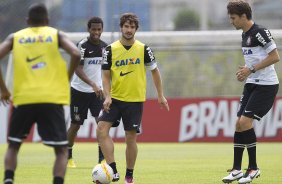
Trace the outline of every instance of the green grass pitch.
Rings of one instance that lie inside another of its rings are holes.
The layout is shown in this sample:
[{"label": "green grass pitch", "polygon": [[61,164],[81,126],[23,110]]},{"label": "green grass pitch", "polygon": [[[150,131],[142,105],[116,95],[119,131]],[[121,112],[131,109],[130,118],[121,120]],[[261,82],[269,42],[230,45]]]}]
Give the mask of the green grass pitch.
[{"label": "green grass pitch", "polygon": [[[135,178],[135,184],[215,184],[222,183],[221,179],[227,174],[226,170],[232,168],[233,156],[233,143],[138,143],[139,151],[134,174]],[[15,177],[15,184],[52,184],[52,168],[54,160],[54,154],[52,149],[39,143],[26,143],[22,145],[18,159],[18,166]],[[282,183],[282,143],[258,143],[257,148],[257,158],[258,164],[261,169],[261,177],[253,181],[252,184],[278,184]],[[76,143],[74,147],[74,158],[78,167],[73,169],[68,169],[65,179],[65,184],[92,184],[91,175],[92,168],[97,164],[97,143]],[[122,184],[125,173],[125,145],[122,143],[115,143],[115,155],[118,169],[121,175],[121,180],[115,184]],[[7,144],[0,144],[0,177],[3,181],[3,172],[4,168],[3,164],[4,156]],[[248,163],[247,151],[245,149],[242,169],[246,168]]]}]

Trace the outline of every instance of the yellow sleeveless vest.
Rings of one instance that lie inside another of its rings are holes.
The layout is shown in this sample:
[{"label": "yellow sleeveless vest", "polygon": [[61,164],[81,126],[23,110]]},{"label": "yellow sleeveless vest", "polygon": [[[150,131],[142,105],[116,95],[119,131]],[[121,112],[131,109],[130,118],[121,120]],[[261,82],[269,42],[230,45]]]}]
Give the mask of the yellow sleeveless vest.
[{"label": "yellow sleeveless vest", "polygon": [[137,40],[135,42],[129,50],[126,50],[119,40],[111,44],[112,54],[112,60],[111,73],[112,81],[111,96],[116,99],[127,102],[144,102],[146,98],[146,71],[144,63],[144,51],[145,45]]},{"label": "yellow sleeveless vest", "polygon": [[43,103],[65,104],[69,104],[70,98],[70,90],[68,77],[67,66],[59,51],[58,34],[58,30],[51,27],[46,26],[44,27],[33,27],[24,29],[19,31],[14,34],[13,49],[13,69],[14,73],[13,80],[13,103],[16,105]]}]

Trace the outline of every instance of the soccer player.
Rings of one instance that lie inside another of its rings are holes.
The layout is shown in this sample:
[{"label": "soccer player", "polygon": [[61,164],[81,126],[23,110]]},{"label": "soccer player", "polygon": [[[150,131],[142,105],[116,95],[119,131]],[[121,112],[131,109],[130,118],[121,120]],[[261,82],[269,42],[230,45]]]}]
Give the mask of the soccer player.
[{"label": "soccer player", "polygon": [[[257,165],[256,156],[256,146],[257,140],[253,125],[254,120],[260,120],[271,108],[274,102],[279,86],[278,78],[274,67],[274,63],[278,62],[280,58],[274,41],[269,30],[254,23],[252,19],[252,11],[250,6],[246,1],[240,0],[230,0],[227,6],[228,14],[230,19],[230,23],[237,29],[242,29],[242,51],[245,61],[245,66],[240,66],[236,74],[237,80],[241,82],[245,81],[244,89],[241,97],[239,110],[237,114],[238,118],[236,122],[236,128],[234,136],[234,155],[233,166],[229,175],[222,179],[224,183],[230,183],[235,180],[239,180],[238,182],[241,184],[252,182],[252,180],[260,176],[261,172]],[[248,169],[244,175],[242,169],[241,171],[242,158],[245,147],[247,148],[249,160]]]},{"label": "soccer player", "polygon": [[104,110],[99,119],[97,130],[97,137],[107,163],[111,166],[114,172],[114,177],[113,181],[118,181],[119,177],[114,156],[114,145],[109,133],[110,128],[115,121],[121,116],[122,118],[125,132],[126,152],[126,167],[125,184],[133,184],[133,173],[138,151],[136,140],[140,128],[144,102],[146,97],[146,69],[151,71],[154,83],[158,96],[158,103],[167,110],[169,110],[169,105],[163,93],[161,76],[152,50],[146,45],[135,39],[135,34],[139,26],[139,21],[137,15],[130,13],[126,13],[121,16],[120,21],[121,38],[107,47],[104,53],[104,59],[102,67],[102,76],[105,99],[103,106]]},{"label": "soccer player", "polygon": [[[68,149],[69,154],[68,161],[68,167],[76,167],[75,163],[72,158],[72,149],[74,144],[74,140],[81,125],[83,125],[85,119],[87,119],[88,109],[90,109],[90,111],[97,123],[97,118],[102,108],[103,102],[103,98],[102,81],[101,74],[102,52],[107,45],[105,42],[100,39],[101,35],[103,31],[103,22],[101,18],[97,17],[93,17],[88,20],[87,26],[89,34],[87,38],[83,39],[78,43],[78,47],[80,50],[81,56],[81,60],[79,65],[76,69],[71,84],[71,103],[70,107],[71,115],[71,124],[68,130],[68,142],[69,140]],[[98,162],[100,163],[104,158],[100,146],[99,147],[99,157]]]},{"label": "soccer player", "polygon": [[[72,41],[66,37],[64,33],[54,28],[48,26],[48,13],[45,5],[36,3],[29,7],[27,22],[29,27],[26,28],[9,35],[0,46],[0,60],[12,50],[13,52],[13,69],[14,73],[13,80],[13,109],[8,137],[8,147],[5,156],[5,162],[4,184],[14,184],[14,175],[17,165],[17,158],[22,142],[27,136],[34,122],[37,122],[38,131],[43,143],[54,148],[55,160],[53,170],[53,184],[63,184],[66,170],[67,160],[67,134],[63,106],[65,104],[69,104],[70,100],[70,90],[69,81],[76,67],[79,63],[80,55],[79,51]],[[5,103],[9,102],[10,94],[3,81],[2,75],[0,75],[1,100]],[[67,71],[67,64],[60,53],[59,47],[65,50],[71,56],[70,67]]]}]

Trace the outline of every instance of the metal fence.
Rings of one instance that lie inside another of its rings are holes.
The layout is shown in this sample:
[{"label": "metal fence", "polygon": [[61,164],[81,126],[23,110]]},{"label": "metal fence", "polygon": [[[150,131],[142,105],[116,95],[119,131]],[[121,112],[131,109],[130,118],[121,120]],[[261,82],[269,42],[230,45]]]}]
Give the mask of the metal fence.
[{"label": "metal fence", "polygon": [[[240,96],[242,89],[242,84],[236,80],[235,75],[238,66],[244,64],[240,46],[241,31],[235,31],[226,30],[222,31],[203,31],[139,32],[136,35],[138,39],[151,47],[155,53],[162,75],[166,97],[174,98],[201,97],[228,96]],[[112,2],[122,4],[123,0],[114,1],[108,0],[10,0],[0,0],[0,40],[2,41],[9,33],[14,32],[26,26],[25,21],[27,9],[31,3],[38,2],[42,2],[46,4],[49,11],[50,21],[50,25],[67,32],[69,37],[75,42],[89,34],[85,33],[78,33],[71,29],[78,28],[86,31],[86,23],[89,17],[96,15],[101,16],[103,19],[110,16],[112,12],[101,10],[108,7],[112,7],[120,11],[113,11],[118,15],[123,12],[128,11],[135,11],[129,8],[142,6],[133,3],[139,3],[142,1],[130,1],[130,6],[123,10],[124,6],[108,5]],[[275,39],[282,58],[282,30],[271,30],[275,28],[281,29],[279,22],[281,22],[282,11],[274,11],[282,6],[279,0],[261,1],[250,0],[254,9],[254,17],[257,23],[262,23],[269,28]],[[211,29],[228,28],[233,30],[232,26],[228,23],[228,18],[226,14],[226,1],[222,0],[217,3],[205,0],[177,0],[179,7],[188,8],[200,3],[210,3],[213,5],[206,9],[208,15],[214,15],[208,19]],[[159,25],[158,22],[172,26],[172,19],[180,9],[170,6],[171,1],[167,0],[158,1],[150,0],[145,2],[149,3],[150,25]],[[115,32],[104,32],[102,37],[108,44],[119,38],[119,33]],[[147,96],[155,99],[156,95],[149,73],[148,74],[148,89]],[[281,82],[282,80],[281,61],[275,66]],[[7,62],[1,60],[0,67],[6,76]],[[117,19],[109,18],[112,22],[118,21]],[[8,71],[7,76],[12,76]],[[71,16],[80,12],[77,16]],[[282,95],[281,89],[278,95]],[[69,27],[63,26],[73,24]],[[100,12],[94,10],[98,8]]]}]

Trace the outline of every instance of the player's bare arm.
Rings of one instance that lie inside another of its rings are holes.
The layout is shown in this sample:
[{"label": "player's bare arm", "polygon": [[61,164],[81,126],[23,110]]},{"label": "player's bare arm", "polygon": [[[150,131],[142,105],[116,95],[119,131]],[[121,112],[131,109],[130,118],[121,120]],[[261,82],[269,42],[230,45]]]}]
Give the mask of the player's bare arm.
[{"label": "player's bare arm", "polygon": [[111,103],[112,103],[111,94],[110,96],[111,84],[111,75],[110,70],[103,70],[102,75],[102,80],[104,92],[105,100],[103,104],[103,107],[106,112],[109,112]]},{"label": "player's bare arm", "polygon": [[97,86],[96,83],[89,79],[89,78],[85,73],[83,70],[83,65],[78,65],[76,69],[75,70],[76,75],[83,81],[93,88],[93,89],[97,96],[98,97],[102,99],[103,97],[103,91],[100,86]]},{"label": "player's bare arm", "polygon": [[[278,62],[279,62],[280,58],[279,54],[277,50],[278,49],[275,49],[271,51],[265,59],[255,65],[253,65],[253,70],[256,71],[262,69]],[[247,66],[239,66],[239,68],[237,72],[236,71],[237,80],[241,82],[245,80],[252,72]]]},{"label": "player's bare arm", "polygon": [[78,49],[74,43],[62,32],[60,30],[59,35],[59,46],[63,49],[70,55],[71,59],[70,58],[69,73],[69,78],[70,80],[72,76],[74,72],[74,71],[78,65],[80,60],[80,53]]},{"label": "player's bare arm", "polygon": [[4,57],[12,50],[13,44],[13,34],[10,34],[0,45],[0,60],[4,58],[2,57]]},{"label": "player's bare arm", "polygon": [[[0,99],[4,105],[9,104],[11,95],[5,83],[2,75],[1,68],[0,69]],[[0,60],[1,60],[12,50],[13,42],[13,34],[10,34],[0,45]]]},{"label": "player's bare arm", "polygon": [[158,96],[158,102],[161,106],[161,108],[165,108],[168,112],[169,110],[169,106],[167,101],[163,94],[163,90],[161,76],[158,68],[154,68],[156,69],[151,70],[152,74],[152,79],[153,77],[154,84],[156,88]]},{"label": "player's bare arm", "polygon": [[273,49],[264,60],[263,60],[259,63],[255,65],[254,66],[255,71],[259,70],[271,65],[276,63],[279,62],[280,58],[279,54],[277,50],[278,49]]},{"label": "player's bare arm", "polygon": [[3,79],[1,69],[0,67],[0,101],[5,105],[6,105],[10,103],[10,99],[11,95]]}]

